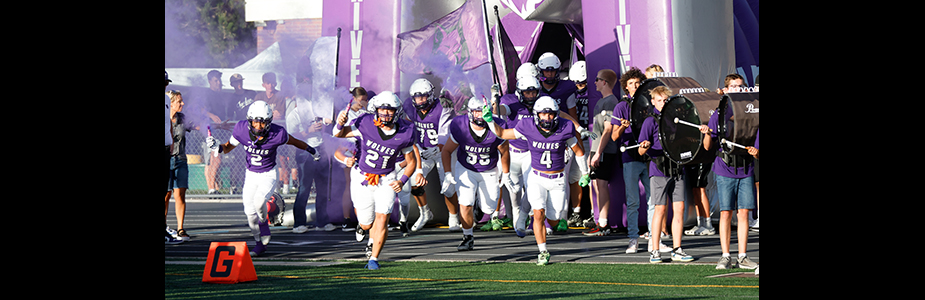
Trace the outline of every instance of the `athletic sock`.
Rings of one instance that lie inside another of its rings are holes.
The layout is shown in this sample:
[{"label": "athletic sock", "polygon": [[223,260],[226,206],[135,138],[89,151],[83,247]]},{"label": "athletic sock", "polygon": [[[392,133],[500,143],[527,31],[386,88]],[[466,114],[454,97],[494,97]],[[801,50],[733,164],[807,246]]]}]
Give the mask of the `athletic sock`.
[{"label": "athletic sock", "polygon": [[467,229],[463,228],[462,231],[464,235],[469,235],[469,236],[473,235],[473,229],[475,228],[471,228]]},{"label": "athletic sock", "polygon": [[538,248],[540,252],[546,252],[547,250],[546,243],[540,243],[539,245],[538,243]]},{"label": "athletic sock", "polygon": [[599,222],[598,222],[600,227],[606,227],[608,224],[608,219],[604,218],[599,218]]}]

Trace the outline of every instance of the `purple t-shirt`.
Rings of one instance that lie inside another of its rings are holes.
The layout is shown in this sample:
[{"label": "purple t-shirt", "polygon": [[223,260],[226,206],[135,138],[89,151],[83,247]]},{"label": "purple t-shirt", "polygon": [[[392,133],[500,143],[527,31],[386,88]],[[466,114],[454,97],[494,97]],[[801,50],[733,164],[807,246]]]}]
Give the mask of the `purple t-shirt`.
[{"label": "purple t-shirt", "polygon": [[[532,117],[532,110],[520,102],[516,95],[512,94],[508,94],[501,97],[501,103],[507,106],[509,111],[505,119],[507,128],[515,128],[521,119]],[[509,145],[520,150],[528,150],[528,142],[520,139],[509,140]]]},{"label": "purple t-shirt", "polygon": [[567,106],[567,101],[568,97],[577,91],[577,87],[573,81],[565,80],[558,80],[555,86],[551,90],[547,91],[541,84],[539,96],[549,96],[558,102],[560,110],[566,113],[570,112]]},{"label": "purple t-shirt", "polygon": [[239,143],[235,147],[240,147],[247,153],[246,162],[246,169],[253,172],[260,173],[266,172],[272,170],[276,165],[277,150],[279,146],[285,145],[288,141],[289,135],[285,128],[276,124],[270,123],[266,137],[260,142],[251,140],[247,120],[242,120],[237,123],[233,129],[232,136]]},{"label": "purple t-shirt", "polygon": [[564,169],[566,163],[565,158],[565,154],[566,150],[569,146],[567,142],[569,139],[575,137],[575,131],[574,124],[570,121],[564,118],[558,117],[558,126],[554,129],[549,137],[544,136],[540,129],[536,125],[533,118],[529,117],[521,120],[514,128],[528,143],[528,148],[531,158],[531,167],[536,170],[543,171],[559,171]]},{"label": "purple t-shirt", "polygon": [[417,131],[417,139],[415,142],[419,147],[428,148],[435,147],[439,144],[445,144],[447,131],[446,127],[449,123],[452,117],[450,109],[445,109],[439,102],[434,104],[426,114],[422,115],[414,106],[412,97],[403,102],[403,109],[406,115],[413,123]]},{"label": "purple t-shirt", "polygon": [[[653,158],[664,156],[663,148],[658,135],[659,126],[654,117],[647,117],[644,121],[640,129],[639,138],[639,142],[646,141],[650,141],[652,144],[646,154]],[[657,168],[654,161],[650,161],[649,166],[649,173],[650,177],[656,176],[665,177],[667,176]],[[653,108],[656,114],[661,114],[658,110]],[[639,150],[637,149],[631,149],[630,151]]]},{"label": "purple t-shirt", "polygon": [[[616,126],[620,126],[621,122],[620,119],[631,120],[630,103],[631,102],[620,100],[616,105],[613,111],[613,116],[611,119],[611,124],[615,126],[613,130],[616,130]],[[629,146],[636,145],[635,137],[631,127],[627,127],[624,131],[619,140],[615,141],[618,145]],[[631,162],[635,160],[628,152],[623,152],[621,155],[624,162]]]},{"label": "purple t-shirt", "polygon": [[[475,137],[470,127],[470,121],[468,115],[462,115],[454,118],[450,124],[449,129],[450,135],[454,141],[458,144],[457,151],[457,161],[464,167],[472,171],[481,172],[487,171],[495,168],[500,158],[498,148],[505,141],[486,128],[481,139]],[[499,119],[495,125],[505,127],[503,119]]]},{"label": "purple t-shirt", "polygon": [[[722,159],[722,155],[718,153],[721,152],[721,148],[719,148],[715,151],[718,151],[712,167],[713,172],[717,175],[729,178],[734,178],[738,179],[751,177],[754,169],[754,161],[746,166],[735,168],[726,165],[726,164]],[[708,126],[712,131],[710,134],[712,139],[717,142],[715,143],[720,147],[721,138],[717,136],[718,128],[718,117],[719,113],[713,113],[709,119]],[[756,143],[757,145],[757,138]]]},{"label": "purple t-shirt", "polygon": [[374,123],[376,115],[372,114],[365,114],[358,117],[352,128],[354,132],[359,132],[360,144],[358,166],[362,172],[384,175],[393,171],[396,166],[397,157],[402,156],[407,152],[412,150],[416,136],[413,124],[403,118],[399,118],[395,124],[393,135],[384,137],[380,134],[380,130]]}]

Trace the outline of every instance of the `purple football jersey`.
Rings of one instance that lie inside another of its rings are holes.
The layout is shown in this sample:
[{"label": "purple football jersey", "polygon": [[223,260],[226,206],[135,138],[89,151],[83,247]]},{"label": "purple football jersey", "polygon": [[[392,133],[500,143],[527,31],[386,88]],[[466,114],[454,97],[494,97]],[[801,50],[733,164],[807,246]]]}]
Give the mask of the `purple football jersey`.
[{"label": "purple football jersey", "polygon": [[521,119],[514,129],[519,132],[528,143],[528,150],[530,151],[532,168],[541,171],[558,171],[563,170],[566,164],[565,157],[565,152],[568,146],[567,142],[570,138],[575,137],[575,131],[574,124],[570,121],[564,118],[558,117],[558,126],[554,129],[549,137],[544,136],[540,129],[536,126],[533,117]]},{"label": "purple football jersey", "polygon": [[276,124],[270,124],[267,132],[267,136],[260,141],[250,139],[248,120],[242,120],[237,123],[233,129],[232,133],[232,137],[240,143],[235,147],[241,147],[247,153],[246,162],[246,169],[253,172],[262,173],[272,170],[276,165],[277,150],[279,146],[285,145],[288,141],[289,135],[285,128]]},{"label": "purple football jersey", "polygon": [[555,86],[550,90],[548,91],[541,85],[539,96],[549,96],[555,100],[558,104],[561,111],[568,113],[567,101],[568,97],[577,91],[577,87],[573,81],[565,80],[559,80]]},{"label": "purple football jersey", "polygon": [[423,115],[413,106],[413,99],[409,98],[403,103],[403,109],[406,115],[413,123],[417,131],[417,138],[415,142],[419,147],[428,148],[435,147],[439,144],[444,144],[446,139],[447,127],[452,117],[452,111],[443,107],[439,102],[434,104],[432,108],[427,113]]},{"label": "purple football jersey", "polygon": [[[507,128],[515,128],[521,119],[532,117],[532,110],[519,101],[515,94],[508,94],[501,97],[501,103],[507,105],[510,111],[504,120],[507,122]],[[508,141],[511,146],[521,150],[528,150],[528,145],[527,141],[518,139]]]},{"label": "purple football jersey", "polygon": [[[458,145],[457,150],[457,160],[459,164],[468,169],[478,172],[482,172],[490,170],[496,167],[499,157],[498,147],[505,141],[486,128],[483,138],[478,139],[470,129],[470,123],[468,115],[462,115],[453,118],[449,130],[450,134]],[[496,126],[504,127],[504,122],[502,118],[496,122]]]},{"label": "purple football jersey", "polygon": [[394,135],[383,137],[380,133],[379,128],[374,124],[375,118],[375,114],[365,114],[358,117],[354,126],[355,130],[360,131],[361,139],[359,154],[360,154],[357,164],[361,171],[368,173],[383,175],[390,173],[395,169],[396,163],[396,157],[404,155],[404,150],[413,146],[416,136],[413,124],[403,118],[399,118],[396,124]]}]

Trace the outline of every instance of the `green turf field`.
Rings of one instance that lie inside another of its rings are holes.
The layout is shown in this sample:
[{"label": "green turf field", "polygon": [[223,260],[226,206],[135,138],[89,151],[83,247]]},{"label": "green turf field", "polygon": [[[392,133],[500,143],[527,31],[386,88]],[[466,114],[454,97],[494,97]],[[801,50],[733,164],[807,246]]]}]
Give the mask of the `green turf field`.
[{"label": "green turf field", "polygon": [[255,265],[258,281],[233,284],[202,283],[204,265],[183,265],[165,264],[165,299],[339,299],[464,299],[458,297],[480,297],[484,299],[528,299],[547,298],[570,299],[608,299],[625,298],[642,299],[685,298],[711,299],[718,298],[757,298],[759,294],[759,278],[754,276],[742,277],[712,277],[718,275],[746,272],[753,275],[753,270],[740,269],[718,270],[711,264],[684,264],[668,262],[656,265],[644,264],[599,264],[555,263],[545,266],[538,266],[532,263],[432,262],[397,262],[383,261],[379,271],[364,270],[365,262],[346,262],[329,266],[309,267]]}]

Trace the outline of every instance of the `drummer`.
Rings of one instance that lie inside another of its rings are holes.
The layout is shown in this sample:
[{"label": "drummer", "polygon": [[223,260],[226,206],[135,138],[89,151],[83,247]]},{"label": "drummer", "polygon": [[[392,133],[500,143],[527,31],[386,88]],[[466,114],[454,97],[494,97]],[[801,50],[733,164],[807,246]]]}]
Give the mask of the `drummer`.
[{"label": "drummer", "polygon": [[[671,226],[673,245],[671,252],[671,261],[691,262],[695,259],[683,251],[681,247],[681,240],[684,220],[685,186],[681,174],[681,168],[667,157],[664,152],[658,136],[659,131],[657,118],[673,91],[666,86],[658,86],[650,91],[650,101],[654,109],[653,114],[646,118],[643,123],[638,137],[641,145],[637,148],[640,155],[648,154],[652,159],[649,164],[650,184],[652,193],[650,199],[655,206],[651,227],[653,233],[661,232],[669,199],[671,200],[673,211]],[[650,252],[650,263],[661,263],[660,250],[654,246]],[[652,234],[650,240],[651,245],[660,245],[660,234]]]},{"label": "drummer", "polygon": [[[739,267],[749,269],[754,269],[758,266],[747,257],[748,226],[742,226],[748,223],[748,217],[757,206],[753,173],[754,167],[754,159],[749,155],[727,155],[719,150],[713,164],[717,189],[717,197],[719,201],[720,217],[719,231],[722,255],[715,269],[725,269]],[[717,151],[711,149],[713,140],[718,138],[719,113],[713,113],[707,125],[701,125],[700,130],[704,135],[703,143],[707,151]],[[730,258],[731,224],[733,212],[734,210],[738,223],[737,229],[738,247],[738,257],[734,260]],[[730,103],[726,111],[732,111]]]}]

